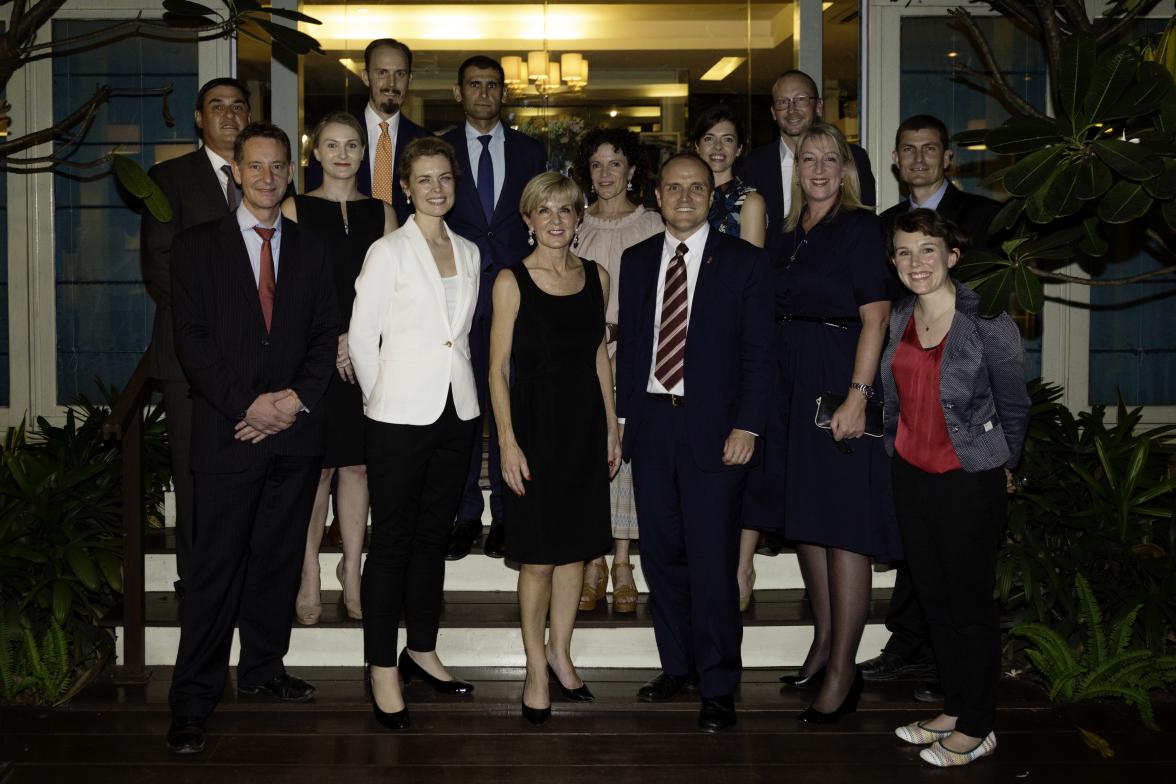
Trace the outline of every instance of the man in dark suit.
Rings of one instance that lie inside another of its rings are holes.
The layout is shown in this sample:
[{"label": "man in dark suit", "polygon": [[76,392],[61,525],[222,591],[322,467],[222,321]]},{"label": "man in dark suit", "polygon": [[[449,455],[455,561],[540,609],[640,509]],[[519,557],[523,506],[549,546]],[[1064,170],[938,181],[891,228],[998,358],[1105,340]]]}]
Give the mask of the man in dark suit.
[{"label": "man in dark suit", "polygon": [[710,229],[707,220],[714,185],[710,168],[696,155],[687,152],[670,158],[660,170],[656,195],[668,229],[626,250],[621,263],[617,366],[617,416],[623,420],[623,455],[632,462],[635,496],[641,523],[643,568],[650,587],[653,621],[663,672],[638,691],[639,700],[663,702],[697,681],[702,697],[699,728],[712,732],[733,728],[736,719],[733,696],[741,678],[741,624],[736,573],[740,535],[739,512],[742,491],[758,435],[764,432],[769,407],[773,298],[767,255],[748,243]]},{"label": "man in dark suit", "polygon": [[919,208],[928,208],[952,220],[967,233],[970,247],[985,248],[990,246],[990,224],[1003,205],[993,199],[961,191],[945,177],[953,159],[948,130],[942,121],[931,115],[915,115],[903,121],[897,131],[892,159],[901,181],[909,196],[881,214],[885,231],[889,233],[894,220],[902,212]]},{"label": "man in dark suit", "polygon": [[[481,254],[482,279],[470,337],[470,344],[481,409],[489,420],[489,469],[492,524],[483,547],[485,554],[501,558],[504,552],[501,493],[502,488],[497,437],[488,401],[489,337],[491,314],[491,290],[498,271],[521,260],[530,252],[528,232],[518,210],[522,189],[532,178],[546,170],[546,150],[540,142],[506,126],[499,120],[504,90],[504,74],[500,63],[480,54],[462,62],[452,94],[463,107],[466,122],[442,135],[453,146],[464,175],[458,178],[455,206],[446,218],[449,227],[478,246]],[[479,484],[483,439],[476,438],[465,490],[445,557],[452,561],[465,557],[481,532],[483,500]]]},{"label": "man in dark suit", "polygon": [[280,205],[292,176],[288,137],[277,127],[259,122],[243,128],[236,141],[231,172],[242,188],[242,204],[231,214],[183,232],[173,244],[172,275],[175,339],[180,363],[191,384],[194,405],[192,459],[195,492],[194,545],[181,616],[181,636],[169,698],[173,718],[166,741],[176,754],[203,750],[205,720],[217,704],[227,677],[233,629],[239,622],[241,650],[237,671],[237,693],[302,703],[312,698],[315,687],[287,673],[282,661],[288,647],[306,533],[324,446],[322,397],[333,372],[340,322],[330,259],[323,243],[280,215]]},{"label": "man in dark suit", "polygon": [[[953,157],[948,130],[942,121],[930,115],[915,115],[903,121],[897,130],[892,160],[910,196],[880,214],[885,232],[889,234],[898,215],[917,208],[931,209],[951,219],[968,234],[971,247],[986,248],[991,242],[989,228],[1002,204],[991,199],[959,190],[945,176]],[[933,677],[936,670],[927,621],[917,599],[905,564],[898,564],[886,622],[891,636],[880,655],[859,664],[866,680],[888,680],[919,675]],[[934,700],[941,694],[937,681],[931,680],[915,686],[916,698]]]},{"label": "man in dark suit", "polygon": [[153,166],[149,174],[165,194],[173,210],[173,220],[162,224],[145,211],[140,228],[144,277],[156,308],[151,343],[147,351],[151,375],[162,384],[176,504],[176,592],[181,595],[191,556],[193,503],[190,461],[192,406],[188,385],[174,347],[171,283],[171,246],[177,233],[225,215],[240,202],[240,191],[230,173],[233,145],[240,131],[249,121],[249,94],[243,85],[235,79],[219,78],[205,83],[198,93],[194,117],[204,145],[199,149]]},{"label": "man in dark suit", "polygon": [[[744,181],[762,194],[767,204],[768,224],[766,246],[769,251],[777,250],[782,234],[781,230],[791,205],[791,186],[795,168],[795,158],[800,137],[820,118],[823,102],[815,81],[803,71],[790,70],[781,74],[773,84],[771,114],[779,130],[779,139],[752,150],[744,163]],[[876,185],[867,154],[860,146],[849,144],[858,172],[862,203],[872,208],[876,203]]]},{"label": "man in dark suit", "polygon": [[[355,115],[361,126],[366,129],[366,147],[356,180],[358,191],[384,201],[392,206],[402,226],[411,210],[397,181],[396,172],[404,148],[414,139],[429,135],[427,131],[404,116],[400,110],[412,78],[412,52],[408,46],[394,39],[384,38],[372,41],[365,49],[361,79],[369,90],[369,98],[362,112]],[[323,177],[321,163],[311,155],[306,174],[306,191],[313,190],[321,185]]]}]

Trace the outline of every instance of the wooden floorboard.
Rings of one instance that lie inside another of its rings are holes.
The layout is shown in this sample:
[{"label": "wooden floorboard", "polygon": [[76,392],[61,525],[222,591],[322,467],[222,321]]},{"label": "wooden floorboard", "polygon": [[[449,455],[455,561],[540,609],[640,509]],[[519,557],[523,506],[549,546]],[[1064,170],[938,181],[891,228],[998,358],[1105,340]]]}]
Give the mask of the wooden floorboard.
[{"label": "wooden floorboard", "polygon": [[[794,718],[812,694],[780,690],[776,670],[747,670],[739,695],[739,726],[730,733],[712,737],[696,731],[697,698],[691,695],[662,706],[635,702],[635,688],[653,673],[648,670],[585,670],[581,673],[599,698],[590,706],[553,700],[554,716],[542,727],[530,727],[519,715],[522,672],[511,668],[473,668],[455,673],[475,682],[474,698],[453,700],[412,684],[406,692],[414,724],[407,733],[387,733],[374,721],[363,693],[360,668],[304,668],[292,670],[320,687],[315,702],[297,707],[236,699],[230,690],[210,722],[206,753],[184,759],[167,753],[162,740],[169,721],[165,700],[170,668],[157,668],[148,684],[129,688],[108,681],[95,684],[62,710],[11,708],[0,711],[0,784],[136,782],[220,782],[305,784],[387,782],[511,782],[676,784],[746,782],[781,784],[856,782],[875,784],[925,781],[1039,783],[1169,782],[1176,774],[1176,702],[1157,704],[1161,733],[1143,732],[1133,711],[1117,705],[1088,705],[1059,710],[1045,702],[1040,691],[1024,681],[1007,679],[1002,683],[996,756],[951,773],[930,768],[892,734],[895,726],[934,712],[911,698],[911,681],[867,684],[860,711],[829,728],[799,724]],[[1087,745],[1077,727],[1100,734],[1115,752],[1108,760]]]}]

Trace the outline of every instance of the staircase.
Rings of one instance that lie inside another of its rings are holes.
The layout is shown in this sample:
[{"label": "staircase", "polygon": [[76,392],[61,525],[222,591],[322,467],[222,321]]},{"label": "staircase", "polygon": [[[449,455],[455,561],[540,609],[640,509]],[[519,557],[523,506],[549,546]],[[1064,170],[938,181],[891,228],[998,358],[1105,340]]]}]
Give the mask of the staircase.
[{"label": "staircase", "polygon": [[[524,659],[519,629],[516,593],[517,570],[502,560],[486,557],[477,545],[467,558],[446,564],[445,599],[438,642],[439,655],[447,665],[458,667],[522,667]],[[744,615],[743,664],[747,667],[799,667],[811,641],[811,623],[796,554],[787,550],[775,557],[755,556],[757,579],[752,605]],[[658,669],[659,664],[648,605],[648,590],[640,563],[639,543],[635,542],[632,556],[640,598],[636,614],[612,614],[610,602],[579,616],[573,642],[573,655],[578,667]],[[324,544],[320,556],[324,607],[320,623],[310,628],[295,623],[286,665],[302,667],[354,667],[363,663],[362,624],[347,618],[341,607],[341,590],[334,573],[341,554],[339,548]],[[178,604],[171,588],[175,577],[174,530],[166,528],[148,531],[145,544],[146,662],[147,666],[173,665],[178,645],[179,629]],[[883,623],[894,572],[875,572],[869,620],[859,651],[859,660],[875,655],[889,636]],[[111,618],[118,640],[117,654],[122,661],[122,628],[117,618]],[[165,519],[174,520],[169,497]],[[235,638],[232,660],[237,660],[237,644]]]}]

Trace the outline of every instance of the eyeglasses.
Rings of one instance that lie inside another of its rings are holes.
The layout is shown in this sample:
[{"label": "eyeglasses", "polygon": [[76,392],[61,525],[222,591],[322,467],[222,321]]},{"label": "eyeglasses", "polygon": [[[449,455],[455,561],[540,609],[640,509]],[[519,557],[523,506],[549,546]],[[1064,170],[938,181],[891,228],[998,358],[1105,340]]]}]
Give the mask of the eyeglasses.
[{"label": "eyeglasses", "polygon": [[793,98],[783,98],[774,100],[773,104],[774,108],[781,110],[786,110],[794,106],[798,109],[803,110],[809,106],[809,103],[817,99],[813,96],[797,96]]}]

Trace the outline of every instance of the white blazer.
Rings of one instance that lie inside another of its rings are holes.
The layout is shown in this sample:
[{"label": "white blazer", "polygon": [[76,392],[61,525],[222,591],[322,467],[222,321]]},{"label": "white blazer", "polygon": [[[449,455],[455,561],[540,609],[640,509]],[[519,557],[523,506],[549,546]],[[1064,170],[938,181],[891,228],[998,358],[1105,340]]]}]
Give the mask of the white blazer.
[{"label": "white blazer", "polygon": [[428,426],[439,419],[451,388],[458,418],[469,421],[480,414],[468,336],[477,300],[481,256],[476,245],[446,228],[452,243],[458,276],[458,295],[451,325],[441,276],[413,215],[397,230],[372,243],[355,286],[356,292],[348,336],[349,354],[362,392],[366,416],[379,422]]}]

